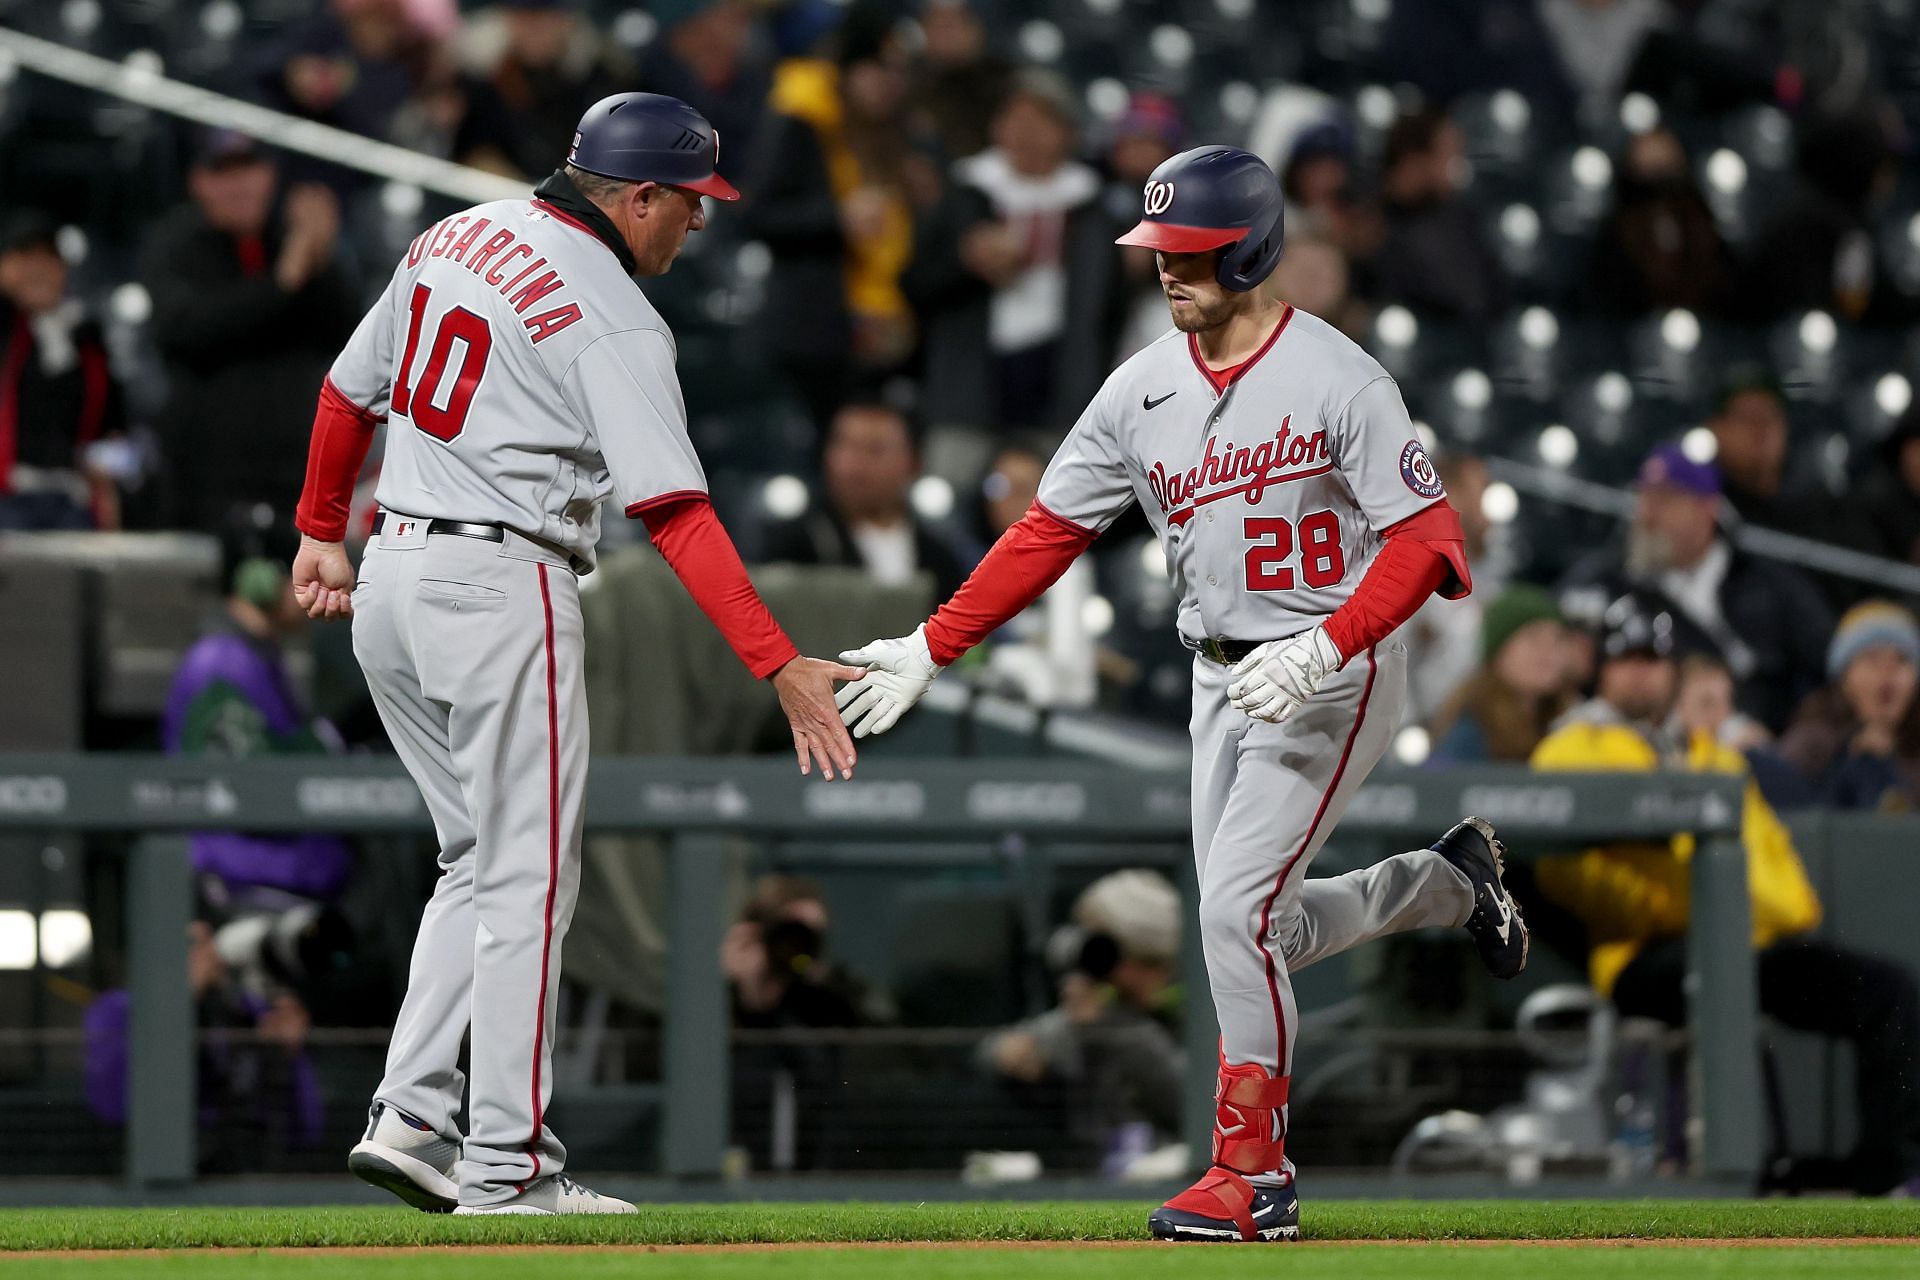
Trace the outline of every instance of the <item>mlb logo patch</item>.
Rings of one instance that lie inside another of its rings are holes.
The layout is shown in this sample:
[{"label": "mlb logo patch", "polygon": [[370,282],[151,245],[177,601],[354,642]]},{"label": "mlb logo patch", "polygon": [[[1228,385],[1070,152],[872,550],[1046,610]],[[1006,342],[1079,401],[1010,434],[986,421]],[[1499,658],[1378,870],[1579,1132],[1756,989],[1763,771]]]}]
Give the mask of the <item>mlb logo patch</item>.
[{"label": "mlb logo patch", "polygon": [[1413,492],[1425,498],[1440,498],[1445,491],[1428,453],[1418,440],[1411,440],[1404,446],[1400,460],[1400,470],[1404,481]]}]

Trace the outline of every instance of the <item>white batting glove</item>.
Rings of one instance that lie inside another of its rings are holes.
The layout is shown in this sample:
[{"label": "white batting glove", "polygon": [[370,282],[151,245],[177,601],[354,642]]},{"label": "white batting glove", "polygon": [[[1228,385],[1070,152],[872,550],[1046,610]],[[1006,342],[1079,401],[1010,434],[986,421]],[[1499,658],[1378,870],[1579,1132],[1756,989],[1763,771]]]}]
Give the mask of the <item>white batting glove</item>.
[{"label": "white batting glove", "polygon": [[867,668],[869,673],[862,679],[844,686],[835,694],[843,722],[857,739],[886,732],[924,695],[941,668],[933,662],[922,626],[906,637],[876,640],[861,648],[841,652],[841,662]]},{"label": "white batting glove", "polygon": [[1263,643],[1235,666],[1228,690],[1229,703],[1254,719],[1277,724],[1285,720],[1316,691],[1327,676],[1338,669],[1343,659],[1323,627],[1317,627],[1292,639]]}]

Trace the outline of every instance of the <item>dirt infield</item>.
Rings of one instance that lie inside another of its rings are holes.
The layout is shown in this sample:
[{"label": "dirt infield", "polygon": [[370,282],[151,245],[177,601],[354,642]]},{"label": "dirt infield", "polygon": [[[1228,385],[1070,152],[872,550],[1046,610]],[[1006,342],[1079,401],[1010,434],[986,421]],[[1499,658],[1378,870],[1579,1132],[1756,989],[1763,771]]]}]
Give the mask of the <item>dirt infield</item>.
[{"label": "dirt infield", "polygon": [[[1038,1252],[1086,1250],[1119,1251],[1175,1247],[1159,1240],[1123,1241],[982,1241],[765,1243],[662,1245],[442,1245],[240,1248],[35,1250],[0,1252],[0,1263],[62,1259],[81,1260],[233,1255],[346,1259],[413,1256],[553,1254],[717,1255],[774,1253],[951,1251]],[[1634,1239],[1617,1237],[1516,1240],[1488,1239],[1304,1240],[1287,1247],[1313,1249],[1317,1247],[1436,1247],[1469,1249],[1507,1247],[1554,1249],[1584,1248],[1721,1249],[1833,1248],[1871,1245],[1920,1247],[1920,1236],[1891,1237]]]}]

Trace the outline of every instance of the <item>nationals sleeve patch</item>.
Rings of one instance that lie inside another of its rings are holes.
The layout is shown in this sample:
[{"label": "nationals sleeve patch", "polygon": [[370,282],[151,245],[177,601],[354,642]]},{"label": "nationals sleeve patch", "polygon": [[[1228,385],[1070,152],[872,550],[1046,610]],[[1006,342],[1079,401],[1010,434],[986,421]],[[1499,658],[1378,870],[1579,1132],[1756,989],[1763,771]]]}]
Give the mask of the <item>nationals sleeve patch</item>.
[{"label": "nationals sleeve patch", "polygon": [[1444,489],[1429,455],[1418,440],[1409,440],[1403,449],[1400,459],[1400,472],[1407,486],[1418,495],[1428,498],[1439,498],[1444,494]]}]

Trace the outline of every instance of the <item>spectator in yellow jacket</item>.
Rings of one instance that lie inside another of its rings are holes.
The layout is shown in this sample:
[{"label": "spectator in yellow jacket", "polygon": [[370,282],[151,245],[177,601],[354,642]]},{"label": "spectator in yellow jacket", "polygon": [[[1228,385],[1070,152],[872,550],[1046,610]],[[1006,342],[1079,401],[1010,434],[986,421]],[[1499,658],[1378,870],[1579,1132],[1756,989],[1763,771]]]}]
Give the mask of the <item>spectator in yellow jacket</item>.
[{"label": "spectator in yellow jacket", "polygon": [[[1860,1142],[1838,1173],[1844,1184],[1874,1195],[1899,1187],[1920,1193],[1920,991],[1903,967],[1811,935],[1821,919],[1820,904],[1785,827],[1749,777],[1742,811],[1742,836],[1748,859],[1759,1003],[1764,1014],[1785,1025],[1852,1041],[1856,1060]],[[1584,927],[1591,981],[1626,1015],[1650,1017],[1676,1026],[1685,1023],[1685,937],[1690,915],[1690,835],[1670,841],[1611,845],[1540,862],[1534,877],[1539,894]],[[1672,617],[1657,604],[1631,595],[1611,604],[1602,620],[1597,696],[1565,713],[1537,748],[1531,764],[1545,770],[1631,770],[1680,769],[1748,774],[1743,756],[1708,733],[1666,729],[1678,678]]]}]

